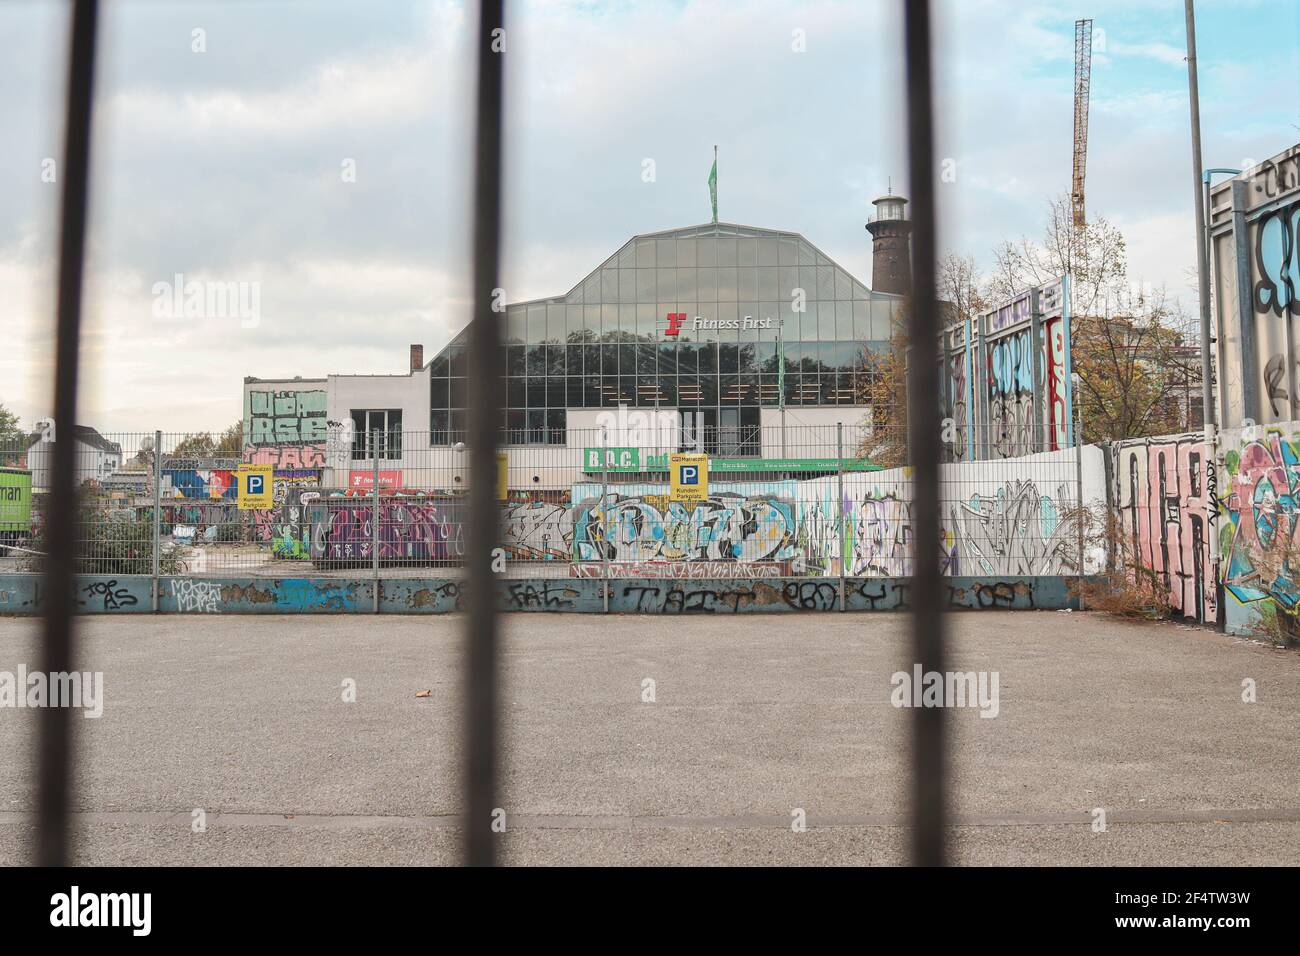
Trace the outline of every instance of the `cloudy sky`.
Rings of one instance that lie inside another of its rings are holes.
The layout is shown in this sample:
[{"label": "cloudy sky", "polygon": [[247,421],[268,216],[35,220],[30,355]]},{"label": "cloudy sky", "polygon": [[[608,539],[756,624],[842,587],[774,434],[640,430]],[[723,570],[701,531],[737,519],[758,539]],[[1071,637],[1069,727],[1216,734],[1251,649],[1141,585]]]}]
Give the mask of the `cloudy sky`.
[{"label": "cloudy sky", "polygon": [[[239,417],[242,377],[404,372],[408,343],[422,342],[429,356],[468,320],[468,66],[465,5],[448,1],[160,3],[130,0],[105,4],[97,85],[81,420],[108,432],[217,430]],[[899,21],[894,0],[798,3],[775,0],[535,0],[508,4],[508,168],[504,286],[511,301],[563,293],[633,234],[708,221],[707,173],[718,144],[720,219],[802,232],[859,277],[870,280],[869,204],[889,183],[906,192]],[[956,181],[940,187],[941,246],[988,264],[999,240],[1041,233],[1048,201],[1069,189],[1072,136],[1073,20],[1091,15],[1096,28],[1087,186],[1089,209],[1119,225],[1129,240],[1131,278],[1161,285],[1194,307],[1188,280],[1194,248],[1182,0],[935,0],[939,36],[940,156],[955,160]],[[0,250],[0,402],[29,423],[50,413],[58,184],[42,181],[45,159],[60,157],[68,16],[65,3],[15,0],[0,5]],[[1300,5],[1294,0],[1199,0],[1197,10],[1206,165],[1241,166],[1300,142]],[[187,280],[257,283],[259,319],[160,317],[152,289],[179,274]]]}]

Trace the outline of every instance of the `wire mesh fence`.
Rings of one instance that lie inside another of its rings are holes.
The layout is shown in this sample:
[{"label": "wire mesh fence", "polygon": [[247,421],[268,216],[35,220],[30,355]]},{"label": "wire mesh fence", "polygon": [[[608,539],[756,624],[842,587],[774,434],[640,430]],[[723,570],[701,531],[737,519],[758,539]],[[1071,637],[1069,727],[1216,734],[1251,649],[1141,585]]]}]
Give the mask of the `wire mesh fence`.
[{"label": "wire mesh fence", "polygon": [[[874,451],[898,444],[861,421],[817,425],[773,420],[760,426],[684,428],[678,413],[635,413],[614,415],[605,427],[502,431],[496,485],[501,521],[494,569],[510,577],[771,578],[798,576],[901,577],[912,575],[915,551],[911,470]],[[301,574],[413,576],[462,573],[466,555],[470,461],[465,433],[396,431],[363,435],[332,426],[327,441],[307,448],[270,445],[224,449],[182,433],[99,433],[84,427],[74,432],[80,501],[77,566],[81,574],[297,576]],[[1083,550],[1074,509],[1084,502],[1081,461],[1073,448],[1003,458],[1004,442],[977,443],[964,433],[953,437],[962,452],[940,470],[941,562],[947,575],[1077,574]],[[0,569],[38,572],[43,558],[51,450],[57,437],[51,428],[0,448]],[[683,484],[674,466],[694,465],[694,486]],[[267,482],[260,499],[249,488],[259,471]]]}]

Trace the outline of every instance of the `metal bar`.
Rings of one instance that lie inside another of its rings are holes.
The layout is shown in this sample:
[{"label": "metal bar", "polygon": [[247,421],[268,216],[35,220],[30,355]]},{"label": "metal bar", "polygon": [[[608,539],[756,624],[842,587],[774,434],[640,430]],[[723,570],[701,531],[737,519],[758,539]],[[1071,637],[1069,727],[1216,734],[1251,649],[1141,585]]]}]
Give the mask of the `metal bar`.
[{"label": "metal bar", "polygon": [[[75,467],[79,342],[88,194],[97,8],[96,0],[77,0],[72,14],[61,211],[54,408],[55,428],[44,589],[45,619],[43,665],[46,675],[74,670],[73,610],[79,506],[75,481]],[[35,859],[39,865],[55,866],[67,863],[69,783],[71,779],[70,709],[48,706],[41,711]]]},{"label": "metal bar", "polygon": [[1086,513],[1083,492],[1082,452],[1084,445],[1082,434],[1081,410],[1077,408],[1073,412],[1077,424],[1074,430],[1075,439],[1075,476],[1077,492],[1077,506],[1078,516],[1076,529],[1078,553],[1078,563],[1077,568],[1079,600],[1079,610],[1085,610],[1085,596],[1084,592],[1085,572],[1084,560],[1085,554],[1085,536],[1084,521]]},{"label": "metal bar", "polygon": [[[1200,301],[1203,424],[1213,424],[1215,420],[1211,379],[1211,353],[1210,349],[1211,329],[1210,292],[1206,230],[1207,213],[1206,196],[1208,189],[1203,190],[1201,182],[1203,170],[1194,7],[1194,0],[1185,0],[1185,15],[1192,155],[1197,241],[1198,292]],[[1289,395],[1294,398],[1294,380]],[[1288,341],[1287,356],[1292,355]],[[1293,369],[1294,363],[1288,360],[1288,367]]]},{"label": "metal bar", "polygon": [[381,516],[379,463],[380,459],[380,431],[372,428],[371,435],[372,467],[372,508],[371,531],[372,566],[372,612],[378,615],[380,606],[380,570],[379,553]]},{"label": "metal bar", "polygon": [[[936,235],[930,9],[928,0],[905,0],[905,43],[910,187],[913,195],[913,269],[908,336],[920,359],[908,364],[908,402],[909,456],[913,466],[914,553],[911,601],[913,659],[924,673],[944,671],[943,590],[938,545],[940,538],[939,464],[941,451],[941,420],[937,363],[924,359],[938,334],[936,280]],[[932,866],[945,864],[945,713],[943,707],[915,707],[913,713],[911,813],[911,857],[914,865]]]},{"label": "metal bar", "polygon": [[159,610],[160,590],[161,520],[162,442],[162,434],[160,430],[154,432],[153,479],[154,490],[153,513],[152,578],[152,610],[156,614]]},{"label": "metal bar", "polygon": [[603,611],[607,614],[609,610],[609,593],[610,589],[608,532],[609,528],[608,509],[608,469],[607,428],[601,425],[602,480],[601,506],[602,526],[601,542],[603,579],[604,583],[602,588],[603,602]]},{"label": "metal bar", "polygon": [[1044,335],[1040,348],[1040,335],[1042,334],[1040,292],[1037,287],[1030,291],[1030,337],[1032,361],[1033,390],[1032,397],[1032,414],[1035,425],[1032,449],[1034,453],[1045,450],[1049,447],[1047,415],[1044,405],[1042,393],[1045,387],[1042,352],[1046,351],[1050,354],[1051,343]]},{"label": "metal bar", "polygon": [[841,613],[846,610],[846,572],[845,567],[848,552],[845,546],[846,541],[844,492],[843,485],[844,469],[843,422],[837,422],[837,495],[839,562],[838,603]]},{"label": "metal bar", "polygon": [[475,40],[477,63],[476,137],[474,158],[473,295],[475,311],[469,335],[470,399],[470,493],[467,584],[467,761],[465,777],[467,812],[465,858],[469,865],[493,865],[496,860],[494,813],[497,807],[497,662],[498,636],[491,554],[498,540],[500,510],[496,497],[496,441],[500,418],[501,390],[498,383],[499,315],[493,310],[494,292],[498,285],[500,245],[504,29],[504,0],[481,0]]}]

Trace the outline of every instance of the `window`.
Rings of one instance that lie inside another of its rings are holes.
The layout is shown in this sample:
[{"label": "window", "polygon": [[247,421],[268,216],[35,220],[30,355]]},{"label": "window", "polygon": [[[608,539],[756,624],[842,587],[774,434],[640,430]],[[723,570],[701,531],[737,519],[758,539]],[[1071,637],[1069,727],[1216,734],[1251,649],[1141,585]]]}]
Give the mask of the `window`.
[{"label": "window", "polygon": [[369,460],[377,457],[383,460],[399,460],[402,456],[402,409],[368,410],[352,409],[351,416],[354,427],[354,437],[351,456],[353,460]]}]

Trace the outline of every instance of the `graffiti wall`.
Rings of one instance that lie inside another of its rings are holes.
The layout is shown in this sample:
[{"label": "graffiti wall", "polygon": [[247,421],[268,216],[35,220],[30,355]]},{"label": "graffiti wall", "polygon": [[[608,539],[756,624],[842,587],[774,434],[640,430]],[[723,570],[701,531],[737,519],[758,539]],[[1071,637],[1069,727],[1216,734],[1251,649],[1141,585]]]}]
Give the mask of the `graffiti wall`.
[{"label": "graffiti wall", "polygon": [[1226,430],[1219,439],[1225,474],[1221,502],[1220,554],[1224,601],[1224,626],[1229,634],[1265,634],[1281,641],[1293,641],[1300,637],[1300,589],[1296,585],[1300,561],[1295,554],[1297,507],[1300,490],[1300,421],[1273,426]]},{"label": "graffiti wall", "polygon": [[318,469],[325,466],[327,429],[326,422],[326,391],[323,383],[318,387],[246,387],[244,415],[244,445],[243,460],[250,463],[269,464],[284,470]]},{"label": "graffiti wall", "polygon": [[1214,623],[1218,620],[1216,570],[1218,542],[1218,472],[1201,433],[1121,441],[1111,445],[1112,475],[1111,501],[1117,521],[1117,532],[1124,542],[1121,550],[1136,566],[1131,573],[1149,573],[1158,577],[1167,592],[1171,606],[1185,617]]},{"label": "graffiti wall", "polygon": [[713,491],[707,500],[699,502],[669,502],[667,485],[661,483],[620,485],[603,495],[600,484],[582,482],[573,488],[573,557],[579,561],[643,562],[648,561],[688,561],[767,562],[791,559],[797,552],[797,524],[794,481],[749,483],[734,490]]},{"label": "graffiti wall", "polygon": [[372,531],[373,503],[363,498],[329,498],[313,500],[306,508],[309,554],[314,564],[327,567],[365,564],[372,561],[375,546],[381,563],[454,563],[463,558],[465,549],[464,524],[467,503],[460,498],[380,497],[377,543]]},{"label": "graffiti wall", "polygon": [[[794,574],[850,575],[856,577],[896,577],[910,575],[914,543],[910,470],[899,468],[878,472],[829,476],[806,481],[711,483],[709,500],[696,504],[669,501],[666,484],[612,485],[602,498],[600,484],[582,482],[574,487],[573,553],[575,561],[780,563]],[[1092,573],[1104,567],[1105,554],[1089,552],[1081,542],[1077,510],[1080,497],[1073,449],[1028,456],[1015,462],[983,461],[944,465],[941,472],[942,556],[948,575],[1070,575],[1079,573],[1081,551],[1086,572]],[[1105,462],[1099,448],[1083,449],[1083,500],[1089,507],[1106,501]]]},{"label": "graffiti wall", "polygon": [[1069,283],[1063,278],[1023,292],[973,321],[965,320],[948,327],[941,335],[941,378],[945,416],[951,420],[955,439],[945,444],[953,461],[1016,458],[1034,453],[1064,449],[1071,445],[1072,397],[1070,390]]}]

